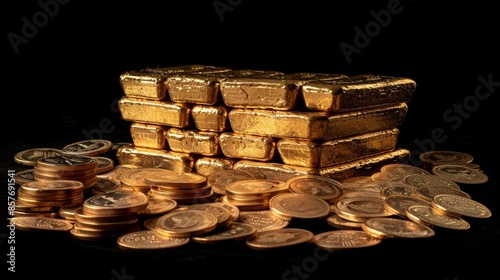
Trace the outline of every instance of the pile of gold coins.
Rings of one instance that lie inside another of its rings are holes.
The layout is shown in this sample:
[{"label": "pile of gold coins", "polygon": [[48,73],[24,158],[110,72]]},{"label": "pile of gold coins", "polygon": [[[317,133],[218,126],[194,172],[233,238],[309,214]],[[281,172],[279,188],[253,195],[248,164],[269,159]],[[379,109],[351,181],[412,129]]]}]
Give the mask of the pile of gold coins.
[{"label": "pile of gold coins", "polygon": [[123,119],[130,122],[130,132],[134,144],[121,147],[117,153],[119,164],[143,167],[158,167],[181,172],[195,172],[205,176],[221,170],[241,170],[285,181],[291,176],[301,174],[317,174],[339,180],[361,174],[367,169],[409,156],[408,150],[396,147],[399,132],[398,127],[403,121],[408,109],[408,105],[417,84],[410,78],[373,75],[346,76],[342,74],[308,73],[284,73],[266,70],[234,70],[226,67],[202,65],[182,65],[171,67],[128,71],[119,76],[124,94],[118,104]]}]

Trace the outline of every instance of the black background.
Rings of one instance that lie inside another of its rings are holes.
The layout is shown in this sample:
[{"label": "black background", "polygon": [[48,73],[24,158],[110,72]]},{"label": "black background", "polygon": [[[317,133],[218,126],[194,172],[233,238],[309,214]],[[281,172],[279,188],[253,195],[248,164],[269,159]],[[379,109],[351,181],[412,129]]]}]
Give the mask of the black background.
[{"label": "black background", "polygon": [[[14,33],[22,37],[23,17],[31,21],[43,8],[35,1],[3,4],[4,61],[1,104],[2,138],[2,169],[24,169],[13,162],[13,154],[27,148],[56,147],[87,139],[90,132],[101,131],[90,135],[116,142],[130,141],[128,133],[129,123],[122,120],[115,103],[122,96],[119,75],[127,70],[195,64],[223,66],[235,69],[253,69],[298,72],[340,73],[350,75],[367,73],[409,77],[416,81],[417,87],[401,130],[398,146],[410,149],[414,155],[427,150],[446,149],[470,153],[490,178],[489,183],[479,186],[466,186],[478,200],[494,210],[492,219],[472,221],[472,229],[466,232],[440,230],[432,240],[390,240],[375,248],[336,253],[306,276],[319,279],[365,275],[375,275],[399,279],[417,275],[438,279],[466,279],[471,275],[498,275],[498,269],[491,265],[498,248],[499,223],[496,214],[499,198],[497,173],[498,143],[498,93],[500,78],[498,70],[497,9],[486,1],[436,3],[399,0],[400,13],[392,14],[386,25],[373,32],[369,42],[347,60],[339,46],[342,42],[355,46],[355,26],[363,30],[375,21],[372,11],[380,12],[396,1],[273,1],[217,1],[134,1],[109,4],[103,2],[73,1],[58,5],[58,10],[34,31],[26,43],[20,44],[17,53],[8,38]],[[257,252],[236,246],[218,247],[195,246],[158,253],[129,253],[106,247],[83,244],[64,238],[18,233],[17,276],[36,269],[38,275],[75,277],[85,275],[94,279],[117,279],[113,272],[124,268],[137,279],[176,279],[187,276],[240,278],[246,275],[259,275],[265,279],[278,279],[293,265],[299,265],[312,253],[313,247],[287,251]],[[476,96],[476,89],[481,83],[478,76],[494,82],[489,92],[485,87]],[[100,122],[110,119],[114,129],[102,131]],[[443,130],[446,138],[433,139],[432,130]],[[230,9],[218,12],[213,3],[228,5]],[[458,105],[464,108],[463,115],[453,112]],[[6,254],[5,242],[2,238],[2,257]]]}]

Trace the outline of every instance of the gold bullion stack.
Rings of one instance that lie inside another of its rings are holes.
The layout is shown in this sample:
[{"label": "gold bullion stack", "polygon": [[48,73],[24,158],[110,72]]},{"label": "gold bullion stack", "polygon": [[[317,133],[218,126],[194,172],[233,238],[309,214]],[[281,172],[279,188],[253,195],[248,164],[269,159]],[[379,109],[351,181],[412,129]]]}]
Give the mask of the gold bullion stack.
[{"label": "gold bullion stack", "polygon": [[128,71],[119,76],[124,95],[118,103],[122,119],[129,122],[133,145],[123,146],[117,150],[117,158],[120,164],[145,168],[162,168],[180,172],[191,172],[206,176],[225,170],[240,170],[251,174],[257,179],[277,180],[284,182],[297,175],[319,175],[340,181],[355,176],[369,175],[384,165],[397,162],[409,156],[409,151],[396,146],[400,127],[408,110],[407,104],[415,91],[416,83],[410,78],[366,74],[350,76],[339,74],[301,72],[293,73],[253,69],[232,69],[225,67],[205,65],[182,65],[169,67]]}]

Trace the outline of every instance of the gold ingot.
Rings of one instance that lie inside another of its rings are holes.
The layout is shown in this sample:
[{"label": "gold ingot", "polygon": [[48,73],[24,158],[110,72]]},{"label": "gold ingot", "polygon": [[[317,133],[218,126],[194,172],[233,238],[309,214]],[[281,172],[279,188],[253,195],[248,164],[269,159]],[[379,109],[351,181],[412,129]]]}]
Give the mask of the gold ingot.
[{"label": "gold ingot", "polygon": [[221,80],[230,77],[238,77],[258,75],[262,75],[267,73],[274,74],[274,71],[248,70],[231,70],[233,71],[209,72],[192,72],[180,73],[170,76],[166,81],[167,91],[171,100],[177,102],[191,103],[205,105],[213,105],[220,101],[220,95],[219,93]]},{"label": "gold ingot", "polygon": [[399,148],[393,151],[387,152],[377,155],[371,156],[361,159],[347,162],[328,167],[318,168],[320,175],[328,177],[338,181],[343,181],[349,178],[357,176],[369,176],[379,171],[381,167],[387,164],[400,162],[404,159],[408,159],[410,155],[409,149]]},{"label": "gold ingot", "polygon": [[292,138],[321,139],[326,140],[394,128],[401,124],[407,112],[408,106],[404,103],[396,105],[330,115],[326,112],[300,111],[286,111],[255,109],[232,109],[228,115],[229,122],[233,132],[241,134],[248,134],[275,137],[276,138]]},{"label": "gold ingot", "polygon": [[146,168],[162,168],[179,172],[191,172],[193,169],[195,160],[194,156],[190,154],[170,151],[136,147],[133,145],[124,145],[117,149],[116,155],[118,162],[122,165]]},{"label": "gold ingot", "polygon": [[219,141],[222,152],[226,157],[263,161],[271,161],[274,157],[276,146],[276,141],[271,137],[240,134],[231,132],[222,132],[219,137]]},{"label": "gold ingot", "polygon": [[397,128],[390,129],[331,140],[321,141],[317,141],[305,139],[298,139],[286,138],[280,139],[277,143],[277,150],[282,160],[285,164],[308,167],[326,167],[386,152],[391,151],[395,149],[399,133]]},{"label": "gold ingot", "polygon": [[167,67],[151,69],[145,69],[129,71],[125,72],[120,75],[120,82],[125,95],[129,97],[141,98],[155,100],[166,100],[168,96],[166,92],[167,90],[166,80],[171,75],[182,72],[210,72],[229,71],[229,68],[203,65],[183,65],[181,66]]},{"label": "gold ingot", "polygon": [[132,123],[130,126],[130,132],[133,142],[136,147],[139,147],[155,149],[167,149],[166,130],[165,126],[151,124],[137,123]]},{"label": "gold ingot", "polygon": [[317,111],[330,111],[334,112],[358,110],[364,108],[369,108],[409,102],[416,88],[416,84],[414,80],[402,77],[385,77],[370,75],[367,78],[361,75],[352,77],[350,82],[342,79],[332,80],[315,81],[307,83],[302,86],[302,95],[307,109]]},{"label": "gold ingot", "polygon": [[141,99],[136,98],[122,97],[118,104],[123,120],[141,123],[162,125],[182,128],[191,126],[191,120],[190,116],[191,112],[191,108],[189,105],[182,103],[178,103],[167,101],[160,101]]},{"label": "gold ingot", "polygon": [[257,178],[276,180],[280,181],[285,182],[294,177],[298,175],[315,175],[319,174],[318,168],[312,168],[296,166],[288,165],[282,163],[274,162],[261,162],[253,160],[247,160],[243,159],[235,162],[233,169],[238,170],[245,171],[252,174]]},{"label": "gold ingot", "polygon": [[270,77],[237,77],[224,79],[220,85],[220,91],[224,104],[230,107],[237,108],[252,108],[261,109],[284,110],[290,110],[294,108],[297,102],[297,97],[300,91],[300,87],[295,80],[286,79],[281,76],[274,76]]},{"label": "gold ingot", "polygon": [[173,127],[168,129],[166,133],[167,141],[171,151],[186,153],[197,154],[205,156],[216,156],[220,154],[219,138],[219,134],[215,132],[211,132],[195,130],[190,130],[175,128]]},{"label": "gold ingot", "polygon": [[194,168],[196,172],[201,175],[206,176],[224,170],[232,170],[235,162],[239,159],[220,157],[200,157],[195,161]]},{"label": "gold ingot", "polygon": [[191,111],[191,114],[195,124],[196,128],[202,131],[206,131],[221,132],[229,130],[229,124],[228,119],[229,107],[221,105],[220,106],[198,105],[194,105]]}]

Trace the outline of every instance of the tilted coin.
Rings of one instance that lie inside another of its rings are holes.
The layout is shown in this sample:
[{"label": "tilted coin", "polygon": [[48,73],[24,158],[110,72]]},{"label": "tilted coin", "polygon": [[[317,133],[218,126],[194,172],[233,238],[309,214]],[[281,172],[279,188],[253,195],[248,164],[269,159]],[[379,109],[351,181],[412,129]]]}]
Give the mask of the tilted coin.
[{"label": "tilted coin", "polygon": [[152,167],[150,168],[142,168],[130,169],[123,172],[120,177],[121,185],[124,186],[134,188],[144,188],[148,189],[155,185],[148,182],[147,179],[150,174],[162,168],[156,168]]},{"label": "tilted coin", "polygon": [[225,195],[225,187],[231,183],[242,180],[251,179],[255,179],[254,175],[248,172],[239,170],[230,169],[228,170],[222,170],[211,174],[207,176],[207,184],[212,187],[213,191],[218,194]]},{"label": "tilted coin", "polygon": [[289,186],[285,182],[276,180],[266,179],[252,179],[248,180],[237,181],[232,183],[226,186],[225,190],[227,195],[236,196],[244,196],[248,195],[261,196],[270,196],[274,195],[278,193],[284,192],[289,190]]},{"label": "tilted coin", "polygon": [[114,165],[114,163],[113,159],[107,157],[99,156],[94,156],[94,158],[98,161],[98,165],[96,169],[96,173],[99,174],[107,172],[113,169]]},{"label": "tilted coin", "polygon": [[354,229],[358,230],[362,228],[361,227],[362,222],[358,222],[352,221],[345,219],[334,213],[329,216],[328,216],[326,220],[328,224],[336,228],[341,229]]},{"label": "tilted coin", "polygon": [[108,140],[98,139],[92,139],[90,140],[86,140],[73,143],[65,146],[61,149],[64,153],[68,154],[79,155],[94,156],[105,153],[111,150],[113,146],[112,142]]},{"label": "tilted coin", "polygon": [[222,203],[195,203],[197,204],[193,204],[185,206],[184,208],[189,209],[194,209],[207,211],[215,215],[217,219],[217,227],[224,227],[228,225],[232,220],[231,212],[227,208],[222,205]]},{"label": "tilted coin", "polygon": [[403,183],[407,184],[412,186],[419,187],[430,185],[440,185],[456,189],[460,189],[460,186],[456,183],[444,177],[435,175],[433,174],[412,174],[405,176],[403,179]]},{"label": "tilted coin", "polygon": [[117,190],[120,188],[120,184],[110,179],[99,177],[98,177],[96,182],[92,187],[92,193],[96,194],[100,194],[108,192]]},{"label": "tilted coin", "polygon": [[330,212],[330,204],[323,199],[310,194],[300,193],[281,193],[283,194],[278,194],[272,197],[269,202],[269,207],[272,212],[281,216],[306,219],[315,218],[322,218],[327,216]]},{"label": "tilted coin", "polygon": [[58,218],[44,217],[33,217],[28,216],[24,217],[14,217],[9,219],[10,223],[15,225],[16,229],[31,231],[41,230],[62,231],[70,231],[73,227],[73,223],[63,219]]},{"label": "tilted coin", "polygon": [[282,219],[273,214],[270,210],[261,210],[257,211],[241,211],[239,221],[237,222],[249,224],[256,228],[257,232],[264,231],[284,228],[289,225],[290,221]]},{"label": "tilted coin", "polygon": [[117,238],[117,243],[120,248],[131,249],[161,249],[178,247],[190,243],[190,237],[170,237],[159,234],[156,230],[149,229],[147,230],[143,230],[132,232],[126,233],[122,235]]},{"label": "tilted coin", "polygon": [[428,171],[422,168],[415,166],[407,164],[399,163],[396,163],[392,164],[388,164],[381,167],[380,171],[383,172],[390,172],[402,175],[417,174],[430,174]]},{"label": "tilted coin", "polygon": [[137,212],[138,215],[153,215],[164,214],[169,212],[177,208],[178,204],[176,200],[168,198],[154,196],[148,195],[148,203],[147,207]]},{"label": "tilted coin", "polygon": [[246,240],[255,236],[257,231],[252,225],[238,222],[232,222],[229,226],[221,228],[220,230],[215,230],[209,233],[199,236],[194,236],[190,238],[197,243],[214,243],[222,241],[231,240]]},{"label": "tilted coin", "polygon": [[312,241],[318,246],[324,250],[330,251],[343,249],[354,248],[362,248],[376,245],[381,243],[382,239],[376,238],[365,232],[361,230],[334,230],[320,233],[315,235]]},{"label": "tilted coin", "polygon": [[15,176],[14,174],[15,183],[20,186],[25,183],[30,182],[35,180],[34,177],[34,169],[32,168],[33,169],[28,169],[20,171],[16,171]]},{"label": "tilted coin", "polygon": [[392,213],[403,218],[406,218],[406,212],[407,208],[413,205],[420,205],[433,206],[430,202],[424,199],[415,196],[403,195],[390,195],[384,199],[384,204],[387,211]]},{"label": "tilted coin", "polygon": [[418,187],[416,187],[403,184],[399,184],[397,185],[393,185],[385,187],[381,190],[381,194],[385,197],[398,194],[403,195],[416,196]]},{"label": "tilted coin", "polygon": [[437,165],[432,168],[431,172],[435,175],[441,176],[457,183],[472,184],[480,184],[488,182],[488,176],[482,172],[472,168],[466,166],[455,164],[440,164],[442,165]]},{"label": "tilted coin", "polygon": [[279,229],[257,232],[255,236],[251,238],[246,240],[247,246],[253,249],[268,249],[277,248],[295,245],[312,242],[314,235],[311,231],[303,229],[297,228],[283,228]]},{"label": "tilted coin", "polygon": [[35,166],[38,160],[42,158],[49,157],[58,156],[64,153],[60,149],[50,148],[33,148],[35,149],[30,149],[22,151],[19,152],[14,155],[14,159],[17,163],[29,166]]},{"label": "tilted coin", "polygon": [[441,227],[451,229],[461,230],[465,230],[470,228],[470,224],[466,221],[460,217],[445,214],[439,211],[435,208],[431,206],[419,205],[414,205],[409,207],[406,211],[406,216],[411,220],[415,222],[424,224],[425,225],[429,225]]},{"label": "tilted coin", "polygon": [[470,217],[479,218],[487,218],[491,217],[492,213],[486,206],[472,199],[464,197],[451,194],[440,194],[435,196],[434,197],[432,203],[433,206],[445,213],[457,214]]},{"label": "tilted coin", "polygon": [[336,213],[336,214],[345,219],[358,222],[362,222],[369,218],[378,217],[387,217],[393,215],[393,214],[385,209],[384,199],[372,197],[358,196],[353,196],[351,197],[342,198],[334,204],[330,206],[332,212]]},{"label": "tilted coin", "polygon": [[429,201],[432,201],[434,197],[435,196],[439,194],[452,194],[465,197],[467,198],[471,198],[469,194],[465,192],[458,189],[450,188],[445,186],[437,185],[427,185],[429,186],[424,186],[417,189],[417,195]]},{"label": "tilted coin", "polygon": [[396,218],[390,217],[377,217],[368,219],[362,224],[362,229],[373,237],[378,238],[425,238],[434,236],[435,234],[434,230],[427,226],[405,219]]},{"label": "tilted coin", "polygon": [[120,189],[115,191],[114,191],[92,196],[84,201],[83,206],[83,212],[98,215],[102,215],[123,214],[141,211],[147,207],[149,200],[147,196],[143,193]]},{"label": "tilted coin", "polygon": [[198,188],[205,184],[207,180],[207,177],[195,173],[187,172],[180,172],[159,168],[155,169],[151,169],[151,171],[144,175],[144,181],[150,185],[170,187],[187,188]]},{"label": "tilted coin", "polygon": [[473,156],[469,154],[461,152],[455,151],[450,151],[440,150],[438,151],[430,151],[422,153],[419,157],[422,162],[434,165],[446,164],[465,163],[469,163],[473,161]]},{"label": "tilted coin", "polygon": [[78,181],[70,180],[51,180],[47,181],[35,181],[26,183],[22,185],[19,189],[27,193],[39,196],[48,195],[52,196],[59,194],[69,197],[73,195],[79,195],[83,193],[84,187],[83,183]]},{"label": "tilted coin", "polygon": [[63,155],[41,158],[37,161],[36,166],[42,168],[53,170],[62,171],[80,170],[95,169],[98,165],[98,161],[92,157],[84,155],[79,155],[63,154]]},{"label": "tilted coin", "polygon": [[342,193],[342,184],[338,181],[324,176],[318,175],[298,175],[291,178],[286,182],[289,186],[290,190],[296,193],[310,194],[318,197],[327,201],[332,201],[338,198]]},{"label": "tilted coin", "polygon": [[187,210],[176,210],[163,215],[157,220],[156,229],[160,234],[172,237],[184,237],[195,236],[205,234],[215,229],[217,225],[217,217],[208,211],[193,209],[189,209]]}]

